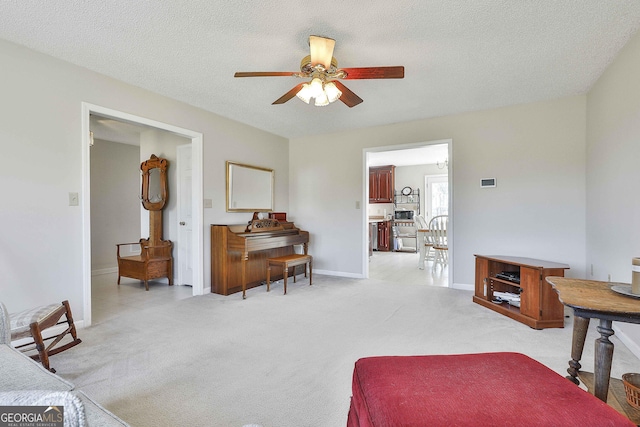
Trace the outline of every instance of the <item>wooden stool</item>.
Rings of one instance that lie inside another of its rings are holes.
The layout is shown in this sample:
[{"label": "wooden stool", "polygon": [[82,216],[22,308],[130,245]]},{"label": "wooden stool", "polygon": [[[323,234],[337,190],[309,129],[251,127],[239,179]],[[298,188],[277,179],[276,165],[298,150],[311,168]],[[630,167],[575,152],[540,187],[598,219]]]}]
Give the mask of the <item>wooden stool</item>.
[{"label": "wooden stool", "polygon": [[267,259],[268,266],[267,271],[267,291],[270,291],[270,279],[271,267],[274,266],[282,267],[283,271],[284,285],[284,295],[287,291],[288,268],[293,267],[293,272],[294,284],[296,281],[295,267],[299,265],[305,265],[305,277],[307,277],[306,269],[306,265],[309,264],[309,284],[312,285],[312,258],[310,255],[294,254],[293,254]]},{"label": "wooden stool", "polygon": [[[35,348],[39,353],[30,357],[35,360],[39,360],[48,371],[55,372],[55,369],[49,367],[49,356],[59,353],[81,343],[77,336],[69,303],[66,299],[60,304],[53,304],[23,311],[18,313],[10,314],[11,340],[13,341],[24,338],[31,337],[32,341],[15,347],[18,349],[35,344]],[[57,325],[66,324],[67,328],[60,333],[51,337],[42,339],[42,331]],[[74,340],[59,347],[54,348],[69,332]],[[53,339],[53,342],[46,347],[44,341]],[[64,314],[67,320],[60,320]],[[32,349],[22,350],[27,352]]]}]

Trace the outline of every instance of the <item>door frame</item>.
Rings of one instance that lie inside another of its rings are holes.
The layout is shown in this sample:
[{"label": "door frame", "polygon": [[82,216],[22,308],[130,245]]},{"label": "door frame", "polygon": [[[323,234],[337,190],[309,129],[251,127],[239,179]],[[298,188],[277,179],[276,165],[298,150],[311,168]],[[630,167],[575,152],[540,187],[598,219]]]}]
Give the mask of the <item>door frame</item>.
[{"label": "door frame", "polygon": [[454,282],[454,244],[455,240],[454,223],[454,210],[453,197],[454,193],[453,178],[454,172],[453,143],[453,139],[442,139],[416,143],[392,145],[388,146],[370,147],[363,149],[363,169],[362,173],[363,179],[363,190],[362,197],[363,203],[361,216],[362,234],[362,260],[363,272],[362,277],[369,278],[368,229],[368,207],[369,181],[368,177],[369,163],[369,153],[403,150],[431,145],[442,144],[448,144],[448,164],[449,204],[448,243],[449,258],[448,263],[449,272],[448,277],[448,287],[452,287]]},{"label": "door frame", "polygon": [[[177,215],[176,219],[178,223],[177,226],[177,243],[175,247],[177,250],[177,264],[174,257],[174,270],[177,274],[176,276],[177,284],[181,285],[185,283],[185,278],[183,274],[183,266],[185,262],[188,262],[187,257],[183,257],[180,251],[183,247],[180,237],[182,235],[181,231],[181,221],[183,217],[182,200],[184,196],[182,183],[183,175],[183,171],[182,169],[184,161],[184,151],[188,146],[191,155],[192,151],[191,144],[184,144],[176,147],[176,151],[177,183],[176,187],[177,195]],[[188,283],[190,286],[193,282],[193,275]],[[193,211],[193,196],[192,198],[191,211]],[[193,236],[193,225],[191,225],[192,229],[191,233]],[[193,171],[192,172],[191,178],[193,181]]]},{"label": "door frame", "polygon": [[108,108],[85,102],[81,102],[82,178],[81,200],[82,214],[82,227],[83,257],[82,261],[84,324],[85,328],[92,324],[91,283],[91,226],[90,193],[90,117],[92,113],[102,116],[148,126],[173,133],[191,140],[192,148],[192,198],[193,208],[192,212],[194,226],[192,232],[192,245],[194,278],[192,290],[193,296],[204,295],[204,243],[203,212],[203,134],[198,132]]}]

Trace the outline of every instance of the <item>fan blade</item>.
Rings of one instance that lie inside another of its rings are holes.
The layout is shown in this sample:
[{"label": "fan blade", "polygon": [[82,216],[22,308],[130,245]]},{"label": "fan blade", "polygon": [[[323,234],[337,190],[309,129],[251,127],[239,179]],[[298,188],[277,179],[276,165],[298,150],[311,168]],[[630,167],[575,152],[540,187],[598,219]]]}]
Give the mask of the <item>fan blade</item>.
[{"label": "fan blade", "polygon": [[309,39],[311,62],[311,66],[314,66],[321,63],[326,69],[330,69],[335,44],[335,40],[333,39],[316,36],[311,35]]},{"label": "fan blade", "polygon": [[294,97],[299,92],[302,87],[304,83],[300,83],[293,88],[271,104],[273,105],[278,104],[282,104],[288,101]]},{"label": "fan blade", "polygon": [[342,79],[377,79],[400,78],[404,78],[404,66],[389,66],[387,67],[369,67],[347,68],[340,69],[348,74]]},{"label": "fan blade", "polygon": [[353,107],[363,102],[363,100],[353,92],[340,82],[336,80],[331,80],[342,93],[339,99],[349,107]]},{"label": "fan blade", "polygon": [[259,77],[280,76],[294,76],[299,73],[293,72],[236,72],[233,77]]}]

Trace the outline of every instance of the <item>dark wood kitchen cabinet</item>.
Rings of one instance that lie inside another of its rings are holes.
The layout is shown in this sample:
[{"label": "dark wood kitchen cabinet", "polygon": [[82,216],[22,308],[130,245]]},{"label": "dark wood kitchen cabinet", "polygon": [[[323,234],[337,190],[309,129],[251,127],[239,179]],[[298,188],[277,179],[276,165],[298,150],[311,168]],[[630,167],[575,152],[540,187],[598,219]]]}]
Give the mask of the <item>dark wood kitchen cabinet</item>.
[{"label": "dark wood kitchen cabinet", "polygon": [[379,251],[390,251],[391,246],[390,243],[390,221],[379,221],[378,224],[377,249]]},{"label": "dark wood kitchen cabinet", "polygon": [[369,203],[394,203],[394,192],[395,182],[394,180],[395,166],[391,165],[386,166],[374,167],[369,168]]}]

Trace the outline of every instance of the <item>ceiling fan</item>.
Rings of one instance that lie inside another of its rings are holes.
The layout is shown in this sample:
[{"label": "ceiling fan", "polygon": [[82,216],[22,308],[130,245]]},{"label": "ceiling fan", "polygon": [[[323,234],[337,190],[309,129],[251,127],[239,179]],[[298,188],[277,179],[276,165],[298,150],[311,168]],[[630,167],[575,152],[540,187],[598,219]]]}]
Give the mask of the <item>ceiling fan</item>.
[{"label": "ceiling fan", "polygon": [[310,54],[302,59],[299,72],[236,72],[234,77],[252,77],[291,76],[300,78],[311,79],[309,83],[300,83],[271,104],[283,104],[296,96],[308,104],[313,97],[317,106],[324,106],[339,99],[349,107],[353,107],[364,101],[338,80],[361,79],[379,79],[404,78],[404,66],[398,66],[343,68],[338,68],[337,60],[333,56],[335,44],[334,39],[311,35],[309,38]]}]

